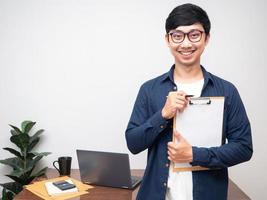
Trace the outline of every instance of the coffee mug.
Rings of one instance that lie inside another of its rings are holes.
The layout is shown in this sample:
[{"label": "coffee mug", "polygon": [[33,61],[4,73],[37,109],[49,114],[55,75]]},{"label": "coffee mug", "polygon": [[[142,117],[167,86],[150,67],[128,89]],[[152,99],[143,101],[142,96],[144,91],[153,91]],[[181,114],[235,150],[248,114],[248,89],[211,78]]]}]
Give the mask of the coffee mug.
[{"label": "coffee mug", "polygon": [[[59,157],[58,160],[57,160],[53,162],[53,166],[56,168],[60,175],[70,175],[71,165],[71,163],[72,157],[64,156],[66,157]],[[58,163],[58,167],[54,164]]]}]

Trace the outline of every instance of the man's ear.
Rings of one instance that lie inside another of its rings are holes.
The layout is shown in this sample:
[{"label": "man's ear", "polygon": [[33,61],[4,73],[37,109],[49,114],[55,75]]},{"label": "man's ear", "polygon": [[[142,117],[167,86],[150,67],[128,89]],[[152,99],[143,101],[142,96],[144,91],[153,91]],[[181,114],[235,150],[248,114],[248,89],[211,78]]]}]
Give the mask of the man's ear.
[{"label": "man's ear", "polygon": [[165,40],[168,47],[170,47],[169,36],[168,34],[165,34]]},{"label": "man's ear", "polygon": [[210,32],[209,35],[206,36],[205,41],[205,46],[207,46],[208,42],[209,44],[210,36]]}]

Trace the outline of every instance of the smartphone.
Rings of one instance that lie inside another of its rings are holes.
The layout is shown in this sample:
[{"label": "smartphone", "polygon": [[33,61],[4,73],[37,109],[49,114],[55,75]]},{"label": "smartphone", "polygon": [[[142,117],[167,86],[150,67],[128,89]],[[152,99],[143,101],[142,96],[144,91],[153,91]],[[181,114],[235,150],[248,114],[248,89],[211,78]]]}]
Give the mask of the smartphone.
[{"label": "smartphone", "polygon": [[61,190],[65,190],[74,188],[77,187],[73,184],[63,180],[64,181],[61,181],[53,182],[53,186],[54,185]]}]

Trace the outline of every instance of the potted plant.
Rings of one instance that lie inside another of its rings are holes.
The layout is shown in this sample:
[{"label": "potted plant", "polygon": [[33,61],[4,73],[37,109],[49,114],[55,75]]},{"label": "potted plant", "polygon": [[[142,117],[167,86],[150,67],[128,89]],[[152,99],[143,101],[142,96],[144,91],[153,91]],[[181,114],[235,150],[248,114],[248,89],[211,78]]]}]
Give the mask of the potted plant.
[{"label": "potted plant", "polygon": [[40,140],[40,135],[45,131],[42,129],[39,130],[31,136],[30,132],[32,128],[36,123],[31,121],[23,121],[21,124],[21,129],[15,126],[11,125],[11,134],[10,141],[16,145],[18,150],[12,148],[6,147],[2,149],[10,152],[15,157],[8,158],[0,161],[2,164],[10,166],[12,169],[11,174],[5,175],[14,181],[0,184],[3,188],[2,195],[2,200],[10,200],[23,189],[23,186],[28,184],[35,178],[45,174],[47,167],[41,169],[36,171],[35,168],[38,162],[45,156],[49,155],[51,152],[46,152],[38,153],[33,151],[35,147]]}]

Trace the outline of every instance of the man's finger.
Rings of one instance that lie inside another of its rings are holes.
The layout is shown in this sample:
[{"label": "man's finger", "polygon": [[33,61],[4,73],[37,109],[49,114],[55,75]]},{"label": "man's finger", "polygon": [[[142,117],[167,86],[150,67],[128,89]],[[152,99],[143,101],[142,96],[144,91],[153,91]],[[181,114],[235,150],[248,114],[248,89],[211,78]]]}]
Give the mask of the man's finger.
[{"label": "man's finger", "polygon": [[177,148],[177,144],[173,142],[169,142],[168,145],[168,149],[173,149],[171,150],[176,151],[178,147]]},{"label": "man's finger", "polygon": [[182,135],[178,132],[175,130],[173,132],[174,136],[178,142],[180,142],[182,138]]},{"label": "man's finger", "polygon": [[168,155],[168,160],[173,161],[173,159],[169,156]]},{"label": "man's finger", "polygon": [[168,149],[168,152],[167,152],[169,156],[174,156],[175,155],[175,151],[171,149]]}]

